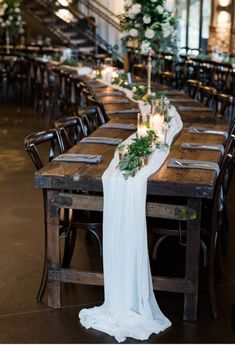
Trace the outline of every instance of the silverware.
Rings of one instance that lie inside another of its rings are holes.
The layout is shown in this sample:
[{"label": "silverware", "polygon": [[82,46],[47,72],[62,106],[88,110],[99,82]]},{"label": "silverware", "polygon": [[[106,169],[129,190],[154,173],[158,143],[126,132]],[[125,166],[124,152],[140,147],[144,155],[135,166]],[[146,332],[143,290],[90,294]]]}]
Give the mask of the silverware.
[{"label": "silverware", "polygon": [[224,135],[224,132],[220,131],[213,130],[207,129],[192,128],[192,130],[196,133],[204,133],[217,134]]},{"label": "silverware", "polygon": [[192,162],[180,162],[176,160],[175,159],[175,163],[183,167],[185,166],[190,167],[196,166],[201,167],[210,167],[210,168],[214,166],[214,163],[208,164],[210,163],[202,163],[198,162],[200,163]]},{"label": "silverware", "polygon": [[215,145],[199,144],[193,144],[185,143],[184,145],[190,148],[202,148],[214,150],[220,150],[221,146],[220,145],[216,145],[215,143]]}]

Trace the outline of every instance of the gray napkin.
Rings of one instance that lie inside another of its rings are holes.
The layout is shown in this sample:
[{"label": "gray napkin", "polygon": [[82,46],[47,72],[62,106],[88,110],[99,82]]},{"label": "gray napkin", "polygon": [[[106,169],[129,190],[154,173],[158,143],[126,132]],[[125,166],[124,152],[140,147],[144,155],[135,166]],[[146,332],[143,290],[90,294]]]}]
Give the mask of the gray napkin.
[{"label": "gray napkin", "polygon": [[226,131],[216,130],[208,128],[198,127],[190,127],[189,129],[189,133],[198,134],[202,134],[219,135],[223,136],[227,139],[228,137],[228,133]]},{"label": "gray napkin", "polygon": [[203,150],[220,151],[223,155],[224,151],[224,146],[222,145],[216,144],[212,144],[194,143],[182,143],[181,146],[181,148],[191,150]]},{"label": "gray napkin", "polygon": [[170,159],[168,163],[168,167],[175,168],[180,168],[187,169],[187,168],[192,169],[196,169],[215,170],[218,176],[220,169],[218,164],[213,162],[207,161],[192,160],[186,159],[177,159],[172,158],[174,159]]},{"label": "gray napkin", "polygon": [[123,140],[119,138],[103,137],[86,137],[79,142],[82,143],[91,143],[104,144],[115,145],[119,145]]},{"label": "gray napkin", "polygon": [[206,107],[197,107],[183,106],[179,106],[177,109],[180,111],[199,112],[203,112],[201,111],[208,112],[215,112],[211,109]]},{"label": "gray napkin", "polygon": [[100,126],[99,128],[104,128],[117,129],[121,129],[133,131],[136,131],[137,129],[136,125],[132,124],[118,123],[108,123],[110,122],[106,123]]},{"label": "gray napkin", "polygon": [[177,102],[184,103],[199,103],[193,99],[177,98],[168,98],[169,101],[177,103]]},{"label": "gray napkin", "polygon": [[129,104],[130,102],[129,100],[121,99],[117,100],[113,99],[114,100],[103,101],[101,102],[105,105],[112,104]]},{"label": "gray napkin", "polygon": [[111,91],[109,92],[104,92],[96,93],[96,96],[99,97],[114,96],[123,96],[123,93],[119,91]]},{"label": "gray napkin", "polygon": [[101,162],[103,159],[102,155],[83,154],[75,153],[77,154],[69,153],[64,153],[66,154],[62,154],[57,157],[53,159],[53,161],[70,162],[75,162],[91,163],[96,164]]},{"label": "gray napkin", "polygon": [[182,91],[172,90],[163,90],[162,93],[166,95],[182,95],[183,97],[184,93]]},{"label": "gray napkin", "polygon": [[125,114],[126,113],[139,113],[140,111],[140,110],[136,108],[131,108],[133,109],[123,109],[109,110],[105,112],[108,114],[112,114],[121,113]]},{"label": "gray napkin", "polygon": [[108,86],[106,84],[98,82],[96,83],[89,83],[88,81],[89,86],[93,89],[100,88],[107,88]]}]

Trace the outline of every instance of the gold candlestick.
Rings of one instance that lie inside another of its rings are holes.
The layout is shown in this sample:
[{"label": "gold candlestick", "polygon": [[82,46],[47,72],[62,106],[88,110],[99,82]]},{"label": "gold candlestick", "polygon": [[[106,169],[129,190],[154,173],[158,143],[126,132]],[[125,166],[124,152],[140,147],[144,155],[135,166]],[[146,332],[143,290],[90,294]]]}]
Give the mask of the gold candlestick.
[{"label": "gold candlestick", "polygon": [[9,54],[10,52],[10,41],[9,30],[10,29],[6,28],[6,53]]},{"label": "gold candlestick", "polygon": [[152,67],[152,63],[151,52],[149,52],[147,62],[147,94],[150,95],[151,95],[151,81]]}]

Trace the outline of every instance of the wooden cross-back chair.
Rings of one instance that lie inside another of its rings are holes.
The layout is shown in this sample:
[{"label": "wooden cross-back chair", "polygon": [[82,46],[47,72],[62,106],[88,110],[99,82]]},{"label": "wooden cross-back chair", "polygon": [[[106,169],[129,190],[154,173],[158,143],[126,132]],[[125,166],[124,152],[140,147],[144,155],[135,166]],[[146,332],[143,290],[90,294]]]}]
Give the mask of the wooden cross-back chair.
[{"label": "wooden cross-back chair", "polygon": [[81,117],[75,116],[71,116],[67,117],[64,117],[59,119],[55,121],[55,126],[59,133],[63,146],[64,151],[66,151],[76,144],[85,136],[84,129],[84,125],[82,121]]},{"label": "wooden cross-back chair", "polygon": [[84,136],[88,136],[90,134],[101,125],[105,123],[107,121],[105,121],[103,113],[98,103],[94,102],[94,105],[88,106],[84,108],[80,108],[78,112],[78,115],[81,119],[81,124],[84,135]]},{"label": "wooden cross-back chair", "polygon": [[231,95],[218,93],[218,94],[215,95],[215,108],[216,112],[223,116],[225,119],[230,121],[231,122],[233,121],[235,117],[234,110],[234,97],[232,96]]},{"label": "wooden cross-back chair", "polygon": [[[51,161],[59,154],[63,153],[63,146],[59,135],[56,129],[51,129],[51,130],[36,132],[29,135],[25,138],[24,144],[25,150],[29,156],[37,170],[41,169],[44,165]],[[68,209],[65,209],[61,214],[62,217],[60,223],[60,236],[65,239],[64,252],[62,263],[62,267],[69,267],[74,247],[76,236],[76,229],[73,225],[71,221]],[[40,302],[43,297],[47,282],[47,220],[46,222],[47,214],[47,197],[46,190],[43,190],[44,223],[45,239],[44,246],[45,244],[44,255],[44,263],[43,272],[39,289],[37,295],[37,301]]]},{"label": "wooden cross-back chair", "polygon": [[208,86],[204,86],[200,85],[198,89],[198,93],[197,97],[200,102],[201,102],[206,106],[210,108],[215,109],[215,99],[217,92],[217,91],[214,87]]},{"label": "wooden cross-back chair", "polygon": [[[81,113],[80,116],[74,116],[64,117],[55,121],[55,126],[61,138],[63,149],[65,151],[69,150],[73,146],[77,144],[83,137],[87,136],[86,125],[83,120]],[[85,211],[73,210],[73,217],[72,221],[74,226],[80,229],[86,230],[88,234],[90,234],[95,237],[99,247],[100,255],[102,255],[102,245],[100,236],[99,232],[101,232],[102,228],[102,215],[100,212],[88,211],[90,212]],[[83,110],[86,114],[89,113],[93,116],[95,116],[97,109],[89,107]]]}]

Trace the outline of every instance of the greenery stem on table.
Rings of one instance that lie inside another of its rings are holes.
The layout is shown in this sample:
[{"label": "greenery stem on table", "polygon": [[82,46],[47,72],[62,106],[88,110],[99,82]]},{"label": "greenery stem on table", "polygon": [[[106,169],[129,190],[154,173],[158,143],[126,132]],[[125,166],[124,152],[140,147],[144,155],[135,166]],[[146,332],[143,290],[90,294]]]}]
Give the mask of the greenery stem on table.
[{"label": "greenery stem on table", "polygon": [[167,147],[167,144],[163,144],[159,142],[158,137],[153,130],[148,130],[146,136],[139,136],[137,133],[136,136],[129,145],[125,149],[125,145],[119,145],[117,149],[119,152],[119,162],[117,168],[119,168],[126,180],[129,177],[134,177],[137,172],[143,167],[147,164],[149,158],[156,148],[160,148]]}]

